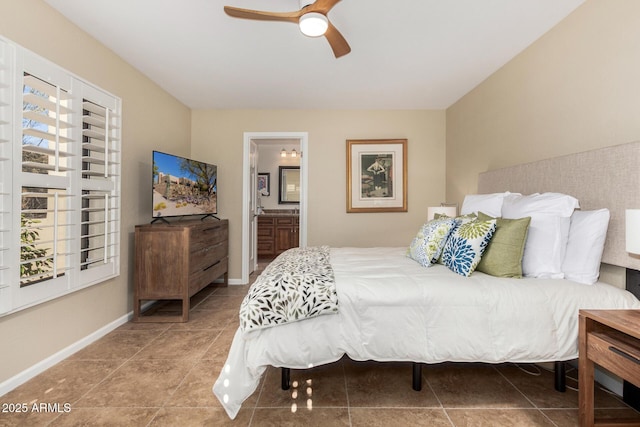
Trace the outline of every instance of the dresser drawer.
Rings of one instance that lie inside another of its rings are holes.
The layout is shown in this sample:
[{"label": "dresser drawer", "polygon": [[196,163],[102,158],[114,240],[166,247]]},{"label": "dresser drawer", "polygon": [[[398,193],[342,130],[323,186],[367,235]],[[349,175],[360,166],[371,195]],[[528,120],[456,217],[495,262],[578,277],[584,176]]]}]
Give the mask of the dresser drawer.
[{"label": "dresser drawer", "polygon": [[267,226],[273,226],[275,222],[275,218],[273,217],[269,217],[259,216],[258,219],[258,225],[260,226],[262,225]]},{"label": "dresser drawer", "polygon": [[287,216],[289,217],[281,217],[276,219],[276,225],[279,226],[292,226],[296,225],[297,221],[297,218],[292,216]]},{"label": "dresser drawer", "polygon": [[203,224],[202,226],[192,227],[190,230],[190,252],[195,252],[205,247],[224,241],[228,240],[228,228],[223,226],[222,224]]},{"label": "dresser drawer", "polygon": [[227,246],[227,242],[223,241],[213,245],[202,248],[199,250],[190,254],[190,263],[189,272],[191,273],[208,268],[209,267],[228,254]]},{"label": "dresser drawer", "polygon": [[272,226],[259,226],[257,230],[257,235],[258,239],[263,238],[267,239],[275,237],[274,236],[274,227]]},{"label": "dresser drawer", "polygon": [[271,255],[274,253],[275,249],[275,244],[273,239],[269,239],[271,240],[261,241],[263,240],[258,240],[257,245],[257,251],[259,255]]},{"label": "dresser drawer", "polygon": [[196,271],[190,274],[189,279],[189,294],[192,295],[214,281],[227,271],[228,267],[228,257],[224,257],[206,268],[201,270]]},{"label": "dresser drawer", "polygon": [[622,333],[615,331],[608,331],[606,332],[592,332],[587,335],[587,357],[595,363],[624,378],[635,385],[640,387],[640,347],[638,347],[638,341]]}]

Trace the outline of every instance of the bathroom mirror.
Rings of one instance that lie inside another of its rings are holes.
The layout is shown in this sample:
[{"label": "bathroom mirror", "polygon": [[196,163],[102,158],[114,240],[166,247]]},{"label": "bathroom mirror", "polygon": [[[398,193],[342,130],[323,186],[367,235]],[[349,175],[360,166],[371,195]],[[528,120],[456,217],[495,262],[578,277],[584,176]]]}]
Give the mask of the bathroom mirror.
[{"label": "bathroom mirror", "polygon": [[300,170],[299,166],[279,166],[279,197],[278,204],[299,204],[300,200]]}]

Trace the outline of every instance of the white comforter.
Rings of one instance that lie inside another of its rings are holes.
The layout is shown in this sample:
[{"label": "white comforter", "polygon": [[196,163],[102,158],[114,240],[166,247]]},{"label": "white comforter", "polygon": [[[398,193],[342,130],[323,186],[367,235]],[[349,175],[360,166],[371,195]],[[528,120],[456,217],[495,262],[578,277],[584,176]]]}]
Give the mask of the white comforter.
[{"label": "white comforter", "polygon": [[468,278],[455,274],[440,264],[426,268],[405,256],[406,248],[332,248],[330,256],[334,271],[339,304],[339,314],[326,315],[293,323],[246,333],[236,332],[225,366],[213,387],[213,391],[231,418],[235,418],[243,401],[254,392],[267,366],[284,367],[301,369],[336,361],[346,354],[353,360],[406,361],[433,363],[447,361],[499,363],[504,362],[540,362],[577,359],[578,309],[640,308],[640,302],[630,293],[606,284],[585,285],[558,279],[512,279],[498,278],[475,272]]}]

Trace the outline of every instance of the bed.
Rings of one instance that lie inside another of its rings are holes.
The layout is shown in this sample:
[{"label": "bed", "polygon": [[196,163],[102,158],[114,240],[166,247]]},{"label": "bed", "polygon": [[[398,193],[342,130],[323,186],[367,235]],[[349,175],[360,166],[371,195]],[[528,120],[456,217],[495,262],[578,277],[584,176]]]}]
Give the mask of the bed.
[{"label": "bed", "polygon": [[[586,284],[548,274],[521,278],[499,277],[473,270],[467,277],[436,261],[427,268],[408,255],[406,246],[395,248],[304,248],[283,254],[273,276],[285,276],[304,282],[303,293],[307,293],[306,284],[320,285],[321,296],[311,293],[310,299],[318,303],[314,306],[299,307],[284,320],[279,316],[262,316],[263,306],[255,310],[263,319],[255,322],[250,316],[241,320],[241,327],[236,333],[225,365],[212,390],[231,418],[235,418],[244,400],[255,391],[266,368],[272,366],[284,368],[283,386],[289,369],[303,369],[333,362],[346,355],[354,361],[414,361],[414,389],[421,363],[459,362],[514,363],[562,362],[577,358],[578,309],[619,309],[640,308],[640,302],[629,292],[596,280]],[[607,233],[598,261],[611,253],[610,246],[620,244],[620,210],[616,207],[610,213],[614,233]],[[478,190],[503,191],[500,182],[505,171],[498,171],[499,178],[481,176]],[[518,171],[507,173],[509,186],[518,192]],[[617,206],[615,202],[605,200],[589,201],[585,205]],[[637,154],[640,148],[635,144],[622,148]],[[310,259],[330,264],[316,269]],[[603,153],[592,153],[594,160],[602,163]],[[634,267],[626,259],[614,265]],[[529,182],[532,178],[525,173],[523,180]],[[330,276],[326,283],[317,278]],[[541,168],[548,177],[548,167]]]}]

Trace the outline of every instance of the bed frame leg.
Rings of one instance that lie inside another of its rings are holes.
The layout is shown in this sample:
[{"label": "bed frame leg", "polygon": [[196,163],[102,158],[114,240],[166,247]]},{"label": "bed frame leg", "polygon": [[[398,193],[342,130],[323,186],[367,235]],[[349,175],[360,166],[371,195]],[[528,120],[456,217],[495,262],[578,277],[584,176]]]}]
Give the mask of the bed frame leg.
[{"label": "bed frame leg", "polygon": [[413,390],[418,391],[420,391],[422,387],[422,367],[421,363],[413,362],[413,371],[412,386]]},{"label": "bed frame leg", "polygon": [[282,390],[289,390],[291,385],[290,376],[290,368],[282,368],[281,385]]},{"label": "bed frame leg", "polygon": [[557,361],[554,363],[555,379],[555,390],[559,392],[566,392],[566,369],[564,361]]}]

